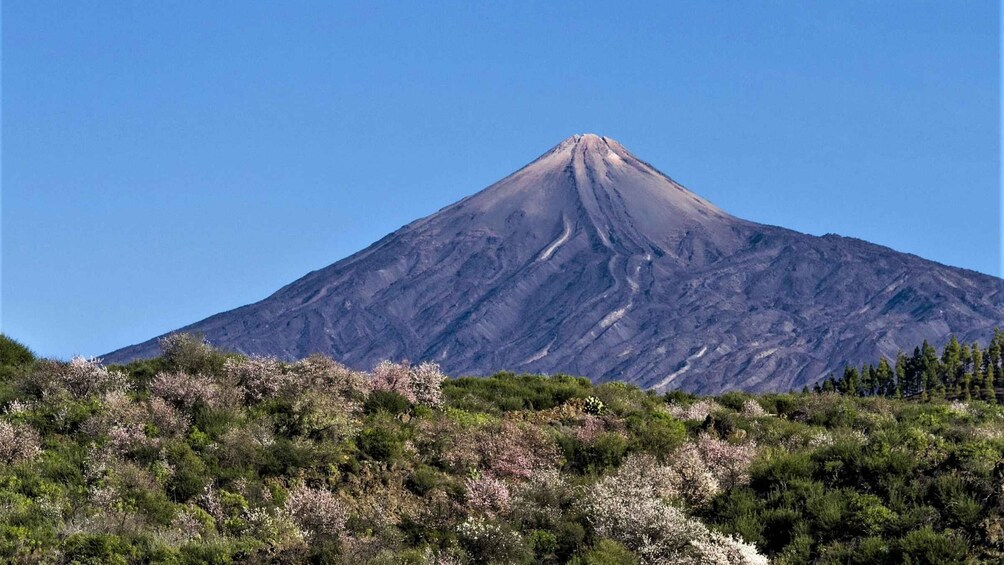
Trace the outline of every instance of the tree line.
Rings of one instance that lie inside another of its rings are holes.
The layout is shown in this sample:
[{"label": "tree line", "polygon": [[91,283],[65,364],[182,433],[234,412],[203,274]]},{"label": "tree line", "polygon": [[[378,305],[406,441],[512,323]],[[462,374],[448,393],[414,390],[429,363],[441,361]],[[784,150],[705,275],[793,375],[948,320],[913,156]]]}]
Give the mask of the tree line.
[{"label": "tree line", "polygon": [[997,329],[985,349],[977,341],[971,344],[961,343],[953,335],[940,352],[926,340],[909,355],[901,351],[893,362],[881,357],[877,364],[865,364],[860,368],[847,366],[840,377],[833,374],[813,387],[815,392],[838,392],[845,395],[865,397],[878,396],[898,398],[983,400],[1004,403],[1004,363],[1001,356],[1004,351],[1004,331]]}]

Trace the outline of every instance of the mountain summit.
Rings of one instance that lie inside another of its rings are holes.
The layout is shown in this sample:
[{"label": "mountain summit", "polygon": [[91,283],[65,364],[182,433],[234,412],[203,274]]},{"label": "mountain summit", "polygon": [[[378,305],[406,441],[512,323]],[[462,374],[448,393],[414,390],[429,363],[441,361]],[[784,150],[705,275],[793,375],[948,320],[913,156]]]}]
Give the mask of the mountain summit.
[{"label": "mountain summit", "polygon": [[[785,390],[816,382],[830,371],[911,349],[925,339],[988,339],[993,327],[1004,322],[1004,280],[942,265],[858,240],[831,235],[816,237],[733,217],[666,176],[610,138],[585,133],[569,137],[521,169],[476,194],[407,225],[356,254],[307,275],[257,303],[213,316],[178,331],[199,332],[218,347],[291,359],[321,352],[364,370],[383,359],[439,362],[449,374],[485,374],[501,370],[582,374],[598,380],[623,380],[647,387],[713,393],[728,389]],[[104,361],[117,363],[159,354],[155,339],[108,354]]]}]

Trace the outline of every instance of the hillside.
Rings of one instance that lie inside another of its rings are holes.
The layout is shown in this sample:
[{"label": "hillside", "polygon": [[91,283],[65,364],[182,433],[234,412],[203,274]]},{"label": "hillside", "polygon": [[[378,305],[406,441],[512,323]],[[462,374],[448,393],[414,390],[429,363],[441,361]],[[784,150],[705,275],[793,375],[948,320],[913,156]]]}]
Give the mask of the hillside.
[{"label": "hillside", "polygon": [[[318,352],[367,371],[382,359],[438,362],[450,374],[483,375],[499,371],[588,374],[598,382],[618,380],[657,390],[675,389],[711,393],[738,388],[753,391],[786,390],[816,383],[832,371],[906,350],[927,338],[940,347],[953,334],[965,342],[989,340],[992,328],[1004,322],[1004,280],[935,263],[858,240],[832,235],[817,237],[735,218],[670,179],[611,139],[589,134],[570,137],[525,167],[480,192],[402,228],[360,252],[295,281],[260,302],[207,318],[180,330],[201,334],[219,348],[296,360]],[[158,354],[156,338],[103,356],[106,361],[119,363]]]},{"label": "hillside", "polygon": [[[977,400],[950,403],[937,399],[935,380],[928,403],[862,396],[877,390],[839,385],[844,392],[752,395],[737,393],[702,398],[678,392],[659,395],[617,382],[595,385],[583,378],[508,374],[447,380],[435,365],[380,364],[372,373],[359,373],[321,356],[287,364],[274,359],[223,354],[187,336],[163,340],[163,356],[122,367],[105,367],[82,358],[67,362],[39,359],[0,335],[0,559],[11,562],[80,563],[293,563],[460,564],[491,563],[660,564],[865,563],[972,563],[1004,560],[1004,406]],[[964,370],[1001,370],[1000,333],[981,362]],[[955,351],[949,348],[933,372],[949,374]]]}]

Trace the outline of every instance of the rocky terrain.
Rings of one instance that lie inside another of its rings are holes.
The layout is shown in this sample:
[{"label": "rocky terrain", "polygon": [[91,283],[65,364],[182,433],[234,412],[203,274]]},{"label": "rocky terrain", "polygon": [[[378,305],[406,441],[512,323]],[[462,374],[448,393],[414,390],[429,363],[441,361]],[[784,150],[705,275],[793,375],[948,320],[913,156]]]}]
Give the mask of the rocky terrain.
[{"label": "rocky terrain", "polygon": [[[735,218],[680,185],[609,138],[589,134],[570,137],[518,171],[474,195],[405,226],[363,250],[289,284],[262,301],[207,318],[178,331],[202,333],[216,347],[292,360],[320,351],[358,369],[369,369],[382,359],[438,362],[448,374],[488,374],[499,371],[585,374],[602,381],[621,380],[649,388],[715,393],[735,388],[753,391],[786,390],[817,382],[832,371],[913,348],[926,338],[940,344],[953,334],[963,341],[988,340],[995,326],[1004,325],[1004,280],[944,265],[859,240],[832,235],[818,237]],[[118,363],[159,354],[156,338],[103,356],[105,362]]]}]

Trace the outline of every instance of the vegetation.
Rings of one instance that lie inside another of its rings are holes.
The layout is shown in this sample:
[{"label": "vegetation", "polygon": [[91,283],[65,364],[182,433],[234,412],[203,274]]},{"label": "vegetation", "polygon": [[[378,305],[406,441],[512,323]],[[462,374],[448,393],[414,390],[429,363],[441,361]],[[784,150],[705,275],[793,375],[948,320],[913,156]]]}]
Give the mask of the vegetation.
[{"label": "vegetation", "polygon": [[221,353],[189,335],[166,338],[162,357],[113,368],[80,358],[67,362],[39,359],[11,339],[0,338],[0,561],[57,563],[574,563],[579,565],[673,563],[952,563],[1001,562],[1004,550],[1004,407],[978,396],[952,402],[930,392],[924,401],[826,392],[753,396],[735,392],[708,399],[676,392],[658,396],[618,382],[595,385],[582,378],[501,373],[489,378],[445,379],[435,365],[380,364],[372,373],[355,372],[321,356],[293,363]]},{"label": "vegetation", "polygon": [[861,369],[846,367],[840,379],[832,375],[814,388],[818,392],[834,392],[854,396],[880,396],[898,398],[985,400],[989,402],[1004,402],[1004,371],[1002,361],[1004,350],[1004,332],[996,330],[985,351],[975,341],[972,345],[962,344],[953,336],[940,353],[926,341],[909,356],[900,352],[893,363],[883,357],[877,364],[864,365]]}]

